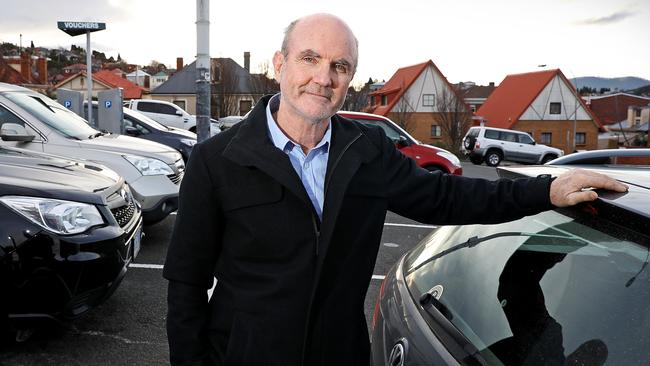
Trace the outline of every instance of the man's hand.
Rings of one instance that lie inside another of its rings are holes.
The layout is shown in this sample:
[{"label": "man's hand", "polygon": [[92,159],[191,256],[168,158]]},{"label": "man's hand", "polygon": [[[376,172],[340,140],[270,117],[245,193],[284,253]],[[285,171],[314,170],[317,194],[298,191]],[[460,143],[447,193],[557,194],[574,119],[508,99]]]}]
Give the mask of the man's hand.
[{"label": "man's hand", "polygon": [[550,192],[550,197],[551,203],[557,207],[565,207],[577,204],[582,202],[595,200],[599,197],[593,189],[605,189],[620,192],[627,192],[628,188],[627,186],[605,175],[590,171],[580,169],[576,169],[559,176],[551,183]]}]

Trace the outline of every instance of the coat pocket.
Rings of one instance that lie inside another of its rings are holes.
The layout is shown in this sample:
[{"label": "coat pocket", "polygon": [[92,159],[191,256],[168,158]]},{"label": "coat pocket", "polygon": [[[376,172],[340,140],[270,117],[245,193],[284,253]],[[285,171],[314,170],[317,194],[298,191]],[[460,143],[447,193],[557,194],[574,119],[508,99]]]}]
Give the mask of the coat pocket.
[{"label": "coat pocket", "polygon": [[250,207],[260,206],[279,202],[282,198],[283,193],[282,188],[279,184],[272,183],[268,184],[250,184],[237,187],[231,187],[230,189],[226,190],[222,198],[223,202],[223,210],[226,212],[233,211]]}]

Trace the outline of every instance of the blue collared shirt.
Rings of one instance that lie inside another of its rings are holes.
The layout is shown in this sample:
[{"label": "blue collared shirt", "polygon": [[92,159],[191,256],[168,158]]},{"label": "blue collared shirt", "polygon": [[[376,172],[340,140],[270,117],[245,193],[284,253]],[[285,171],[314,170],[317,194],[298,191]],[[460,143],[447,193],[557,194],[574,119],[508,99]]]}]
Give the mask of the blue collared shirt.
[{"label": "blue collared shirt", "polygon": [[305,155],[301,147],[289,139],[279,127],[273,117],[273,113],[278,110],[280,102],[280,94],[278,93],[272,97],[268,104],[266,109],[267,123],[269,134],[274,145],[288,155],[293,167],[300,178],[305,189],[321,221],[324,201],[324,184],[329,154],[329,150],[331,135],[331,121],[328,121],[328,127],[323,137],[319,143]]}]

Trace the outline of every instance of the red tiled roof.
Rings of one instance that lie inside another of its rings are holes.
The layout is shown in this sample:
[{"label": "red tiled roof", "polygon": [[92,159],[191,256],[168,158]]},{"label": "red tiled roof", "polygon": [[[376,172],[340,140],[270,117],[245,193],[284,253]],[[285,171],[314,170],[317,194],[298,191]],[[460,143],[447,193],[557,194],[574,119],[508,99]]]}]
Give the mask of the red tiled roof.
[{"label": "red tiled roof", "polygon": [[[121,88],[123,91],[123,99],[140,99],[143,93],[148,90],[131,82],[115,74],[110,70],[100,70],[100,71],[93,73],[93,81],[98,82],[109,88]],[[59,83],[53,89],[57,89],[69,81],[79,76],[86,76],[86,72],[82,71],[72,75]]]},{"label": "red tiled roof", "polygon": [[111,70],[100,70],[100,71],[93,73],[93,78],[104,82],[116,88],[123,88],[123,99],[140,99],[143,93],[148,91],[146,89],[137,85],[128,80],[117,75]]},{"label": "red tiled roof", "polygon": [[[445,77],[430,59],[426,62],[398,69],[388,82],[380,89],[369,94],[371,96],[382,96],[386,95],[388,100],[386,105],[374,104],[365,110],[371,113],[386,116],[418,77],[430,64],[438,74],[446,81]],[[450,88],[455,91],[456,90],[449,85]]]},{"label": "red tiled roof", "polygon": [[527,73],[508,75],[494,91],[486,101],[479,109],[476,114],[486,119],[489,126],[508,129],[517,123],[522,114],[523,114],[555,76],[559,75],[567,86],[571,88],[574,94],[584,108],[591,116],[600,129],[603,129],[597,117],[593,115],[578,95],[576,90],[563,74],[560,69],[554,69]]},{"label": "red tiled roof", "polygon": [[6,83],[19,85],[28,83],[28,81],[22,76],[20,72],[17,71],[13,68],[6,62],[2,56],[0,56],[0,82],[6,82]]},{"label": "red tiled roof", "polygon": [[647,106],[650,102],[650,98],[645,98],[628,94],[618,93],[616,94],[595,98],[591,98],[589,106],[591,110],[600,120],[604,125],[608,125],[622,121],[627,119],[628,106]]}]

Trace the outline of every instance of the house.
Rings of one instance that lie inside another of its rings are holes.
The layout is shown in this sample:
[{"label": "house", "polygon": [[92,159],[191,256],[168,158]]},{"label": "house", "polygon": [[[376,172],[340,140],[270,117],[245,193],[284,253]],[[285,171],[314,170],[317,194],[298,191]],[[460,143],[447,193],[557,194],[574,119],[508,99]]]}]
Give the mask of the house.
[{"label": "house", "polygon": [[630,94],[622,93],[617,93],[601,96],[591,96],[585,97],[586,103],[594,114],[598,117],[600,121],[603,125],[608,126],[628,119],[628,111],[630,107],[645,107],[650,105],[650,98],[642,97]]},{"label": "house", "polygon": [[495,83],[491,82],[486,86],[481,85],[477,85],[473,82],[462,82],[455,85],[457,89],[458,94],[462,96],[465,102],[470,108],[473,113],[474,113],[484,104],[487,99],[496,88]]},{"label": "house", "polygon": [[[537,142],[555,147],[563,150],[567,153],[576,150],[590,150],[598,148],[598,134],[602,127],[598,119],[579,96],[575,88],[559,69],[508,75],[495,90],[476,113],[483,118],[487,126],[523,131],[531,134]],[[575,131],[575,142],[571,139]]]},{"label": "house", "polygon": [[41,86],[37,89],[46,89],[48,85],[47,58],[34,56],[24,51],[20,56],[0,56],[0,82],[4,82],[14,84],[27,86],[32,85]]},{"label": "house", "polygon": [[425,143],[440,145],[448,148],[453,151],[458,151],[460,142],[470,123],[471,112],[469,108],[433,62],[429,60],[426,62],[398,69],[392,77],[379,89],[370,93],[370,106],[364,111],[388,117],[394,121],[417,139]]},{"label": "house", "polygon": [[130,73],[126,74],[126,79],[137,85],[142,86],[148,89],[150,88],[150,85],[151,75],[143,70],[137,69],[136,70]]},{"label": "house", "polygon": [[150,82],[150,89],[154,89],[161,85],[169,79],[169,73],[164,71],[159,71],[159,72],[153,75]]},{"label": "house", "polygon": [[[148,90],[131,82],[124,77],[120,76],[121,71],[109,70],[101,70],[93,74],[93,90],[92,94],[95,99],[100,91],[119,88],[123,90],[123,100],[136,99],[141,99],[144,95],[148,93]],[[86,94],[87,88],[86,73],[81,71],[63,80],[54,87],[55,90],[62,88],[78,91]]]},{"label": "house", "polygon": [[[250,111],[259,98],[266,94],[276,92],[278,88],[276,83],[264,75],[250,73],[249,68],[250,54],[246,52],[244,57],[245,67],[241,66],[230,58],[211,58],[211,112],[214,117],[223,117],[231,115],[243,115]],[[178,105],[191,114],[196,114],[196,63],[194,62],[184,67],[182,58],[177,58],[177,72],[171,76],[168,80],[151,91],[151,99],[168,101]]]}]

